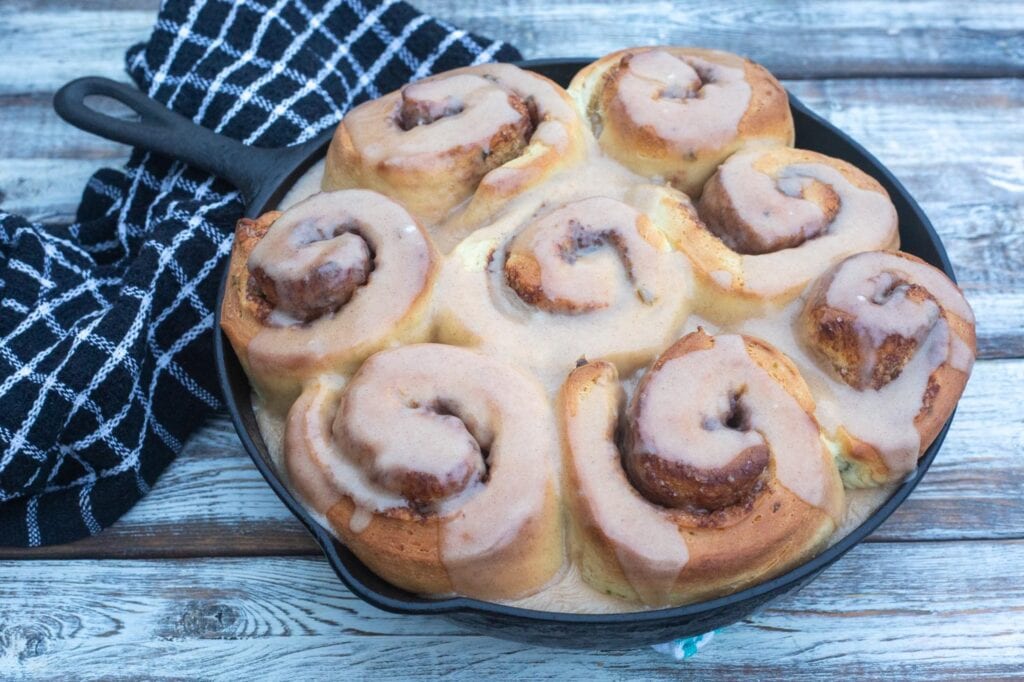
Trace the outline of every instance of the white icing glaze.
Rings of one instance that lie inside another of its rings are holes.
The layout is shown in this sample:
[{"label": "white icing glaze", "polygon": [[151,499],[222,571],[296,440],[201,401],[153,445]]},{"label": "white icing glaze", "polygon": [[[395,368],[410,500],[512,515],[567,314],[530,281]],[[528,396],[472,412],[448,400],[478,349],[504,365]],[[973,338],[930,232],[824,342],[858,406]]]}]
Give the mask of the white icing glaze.
[{"label": "white icing glaze", "polygon": [[[656,304],[660,278],[659,257],[662,252],[645,239],[645,234],[652,238],[655,228],[649,225],[649,220],[628,204],[605,197],[592,197],[567,204],[535,220],[512,239],[509,256],[524,254],[540,266],[540,286],[546,299],[563,300],[584,311],[614,305],[620,289],[631,288],[644,304]],[[619,263],[599,255],[618,256]],[[590,252],[599,247],[609,247],[597,254]]]},{"label": "white icing glaze", "polygon": [[[876,447],[891,472],[898,476],[914,471],[921,447],[920,436],[914,425],[930,375],[946,360],[961,371],[970,372],[974,354],[949,328],[944,319],[938,316],[923,338],[922,343],[897,378],[879,389],[856,390],[837,377],[818,360],[795,335],[796,321],[804,306],[804,299],[796,299],[772,317],[749,319],[732,326],[734,330],[768,340],[792,359],[809,385],[817,403],[816,416],[827,434],[834,436],[842,426],[854,437]],[[868,253],[845,260],[829,294],[829,303],[852,308],[851,314],[877,319],[881,314],[891,329],[912,330],[920,319],[899,307],[890,315],[869,309],[881,307],[858,299],[856,283],[882,270],[889,270],[923,286],[946,308],[967,320],[973,320],[973,316],[961,293],[939,270],[888,253]]]},{"label": "white icing glaze", "polygon": [[[758,170],[765,161],[772,166],[771,154],[794,155],[807,152],[779,149],[754,149],[738,152],[721,165],[701,200],[700,211],[712,232],[721,236],[721,242],[706,235],[690,234],[681,245],[717,287],[761,299],[785,300],[798,293],[809,281],[846,256],[863,251],[889,247],[898,242],[897,218],[894,206],[884,193],[855,186],[842,172],[824,163],[790,163],[770,173]],[[766,246],[794,236],[807,238],[795,247],[744,254],[737,253],[727,245],[738,241],[740,232],[752,232]],[[814,188],[816,194],[833,194],[838,205],[834,214],[829,216],[815,203],[797,193]],[[735,220],[742,228],[716,224],[718,220]],[[716,271],[730,271],[734,278],[728,280]]]},{"label": "white icing glaze", "polygon": [[[288,468],[302,468],[301,480],[324,482],[303,491],[309,503],[323,515],[343,496],[352,500],[356,508],[370,514],[409,506],[406,499],[376,482],[364,462],[348,448],[349,438],[338,438],[341,429],[362,428],[364,436],[380,438],[384,448],[404,456],[407,467],[424,467],[423,472],[444,472],[450,460],[441,447],[430,447],[429,438],[439,436],[448,444],[454,430],[450,415],[428,414],[404,401],[406,396],[435,396],[445,401],[466,425],[461,429],[480,439],[478,448],[487,449],[487,480],[453,494],[436,511],[441,517],[441,558],[457,591],[467,581],[478,580],[482,563],[499,553],[543,512],[547,493],[557,486],[554,470],[558,444],[550,406],[541,388],[534,381],[501,362],[467,349],[435,344],[414,344],[376,354],[368,359],[340,396],[337,381],[319,380],[310,386],[288,414]],[[369,525],[362,511],[349,525],[356,533]],[[445,463],[430,462],[429,455],[439,456]],[[427,454],[415,451],[426,445]]]},{"label": "white icing glaze", "polygon": [[[533,196],[520,198],[498,222],[471,235],[449,257],[441,274],[438,316],[440,340],[468,344],[528,368],[539,376],[551,392],[555,390],[580,357],[610,359],[627,372],[638,367],[670,343],[686,314],[693,285],[691,272],[684,255],[674,251],[659,229],[662,204],[682,195],[651,185],[635,185],[635,176],[608,161],[595,162],[575,173],[562,175],[544,186],[544,204],[539,206]],[[509,284],[504,264],[512,244],[540,258],[543,286],[549,297],[561,297],[593,305],[583,313],[550,312],[525,302]],[[574,263],[568,263],[557,246],[574,221],[590,229],[608,232],[613,226],[626,252],[626,258],[610,243],[595,250],[578,253]],[[638,215],[654,215],[653,226],[642,216],[638,223],[646,238],[637,231]]]},{"label": "white icing glaze", "polygon": [[[648,610],[650,607],[602,593],[583,581],[577,564],[571,563],[549,586],[534,594],[521,599],[502,602],[513,606],[548,611],[572,613],[621,613]],[[842,525],[830,539],[830,544],[836,543],[858,526],[891,495],[896,484],[883,487],[848,491],[846,497],[847,502]],[[253,392],[253,407],[260,430],[279,475],[288,483],[287,471],[284,465],[284,416],[270,410]],[[357,510],[351,523],[355,524],[354,531],[359,531],[369,512]],[[332,528],[324,515],[313,509],[307,509],[323,528]],[[692,317],[687,326],[696,328],[697,323],[710,330],[710,323]],[[628,395],[635,381],[621,381]],[[584,433],[600,433],[588,428]]]},{"label": "white icing glaze", "polygon": [[[973,313],[959,289],[938,269],[893,253],[873,252],[850,257],[838,265],[825,293],[826,303],[850,316],[864,342],[860,348],[868,351],[866,364],[873,362],[875,351],[889,335],[895,334],[916,340],[918,347],[897,378],[878,389],[868,387],[857,391],[834,377],[817,362],[815,370],[832,380],[834,398],[828,402],[824,420],[833,429],[843,426],[855,437],[873,445],[895,476],[914,470],[921,448],[920,435],[914,426],[930,376],[941,365],[948,362],[954,369],[969,373],[974,361],[974,352],[951,328],[941,309],[970,323],[974,321]],[[916,303],[906,298],[907,284],[920,285],[933,297]]]},{"label": "white icing glaze", "polygon": [[755,231],[767,241],[794,234],[802,235],[804,239],[813,238],[828,227],[826,215],[818,205],[802,197],[803,190],[811,180],[820,179],[827,174],[820,170],[826,166],[797,165],[785,167],[774,182],[767,174],[754,171],[750,164],[728,163],[720,167],[719,180],[727,192],[731,193],[733,205],[740,219],[751,225]]},{"label": "white icing glaze", "polygon": [[288,190],[277,206],[277,210],[285,211],[301,201],[321,191],[321,185],[324,173],[325,161],[322,157],[315,163],[301,176],[295,182]]},{"label": "white icing glaze", "polygon": [[[646,383],[642,395],[640,432],[646,440],[648,450],[664,458],[706,470],[726,467],[743,449],[764,444],[771,450],[776,480],[812,506],[823,506],[823,482],[830,476],[820,455],[822,447],[818,426],[789,394],[763,369],[755,363],[746,350],[743,338],[738,335],[718,335],[712,348],[691,352],[666,362]],[[725,427],[722,416],[730,412],[730,395],[739,395],[749,416],[749,431]],[[697,386],[702,387],[699,393],[692,389]]]},{"label": "white icing glaze", "polygon": [[[327,313],[307,325],[264,326],[250,342],[247,350],[251,367],[256,373],[271,375],[280,372],[280,364],[292,363],[325,358],[347,353],[358,353],[387,338],[403,320],[412,323],[407,317],[411,309],[422,304],[425,289],[430,289],[436,255],[430,241],[404,209],[377,193],[365,190],[346,190],[316,194],[296,204],[275,221],[270,230],[285,233],[310,221],[355,222],[362,237],[373,251],[373,269],[366,284],[357,288],[351,298],[336,313]],[[279,264],[285,271],[301,268],[300,264],[284,261]],[[288,322],[288,317],[280,318],[271,321]]]},{"label": "white icing glaze", "polygon": [[617,558],[630,584],[647,604],[664,603],[664,599],[689,557],[688,551],[676,525],[661,508],[647,501],[629,482],[622,468],[620,454],[614,443],[614,430],[622,400],[620,388],[613,372],[605,372],[586,395],[579,399],[575,412],[566,422],[567,445],[574,452],[573,473],[579,492],[596,527],[601,529],[616,549]]},{"label": "white icing glaze", "polygon": [[[764,254],[742,256],[742,266],[747,288],[770,296],[791,285],[811,279],[832,263],[848,255],[887,244],[896,230],[896,212],[886,195],[856,187],[838,171],[822,164],[799,164],[788,167],[787,172],[805,178],[812,178],[830,186],[840,199],[840,210],[825,232],[804,242],[800,247]],[[774,221],[784,226],[790,219],[800,223],[808,219],[806,214],[821,211],[808,201],[787,196],[777,191],[770,177],[753,169],[751,165],[758,155],[758,150],[734,154],[720,169],[721,177],[737,211],[743,218],[766,230]],[[766,206],[758,201],[766,197],[776,197]],[[764,218],[764,210],[770,211],[770,217]],[[803,210],[809,203],[814,210]]]},{"label": "white icing glaze", "polygon": [[[505,89],[475,73],[462,73],[415,83],[392,95],[361,104],[346,115],[345,122],[354,143],[370,166],[429,167],[452,150],[471,147],[489,154],[491,138],[503,127],[516,123],[524,115],[510,104],[509,94]],[[406,130],[400,125],[400,111],[403,101],[416,101],[437,116],[436,120],[415,125]]]},{"label": "white icing glaze", "polygon": [[[350,214],[340,211],[311,216],[296,222],[283,218],[276,221],[254,248],[248,260],[249,270],[270,279],[270,291],[264,290],[265,295],[274,292],[275,311],[285,315],[270,319],[271,323],[285,321],[290,316],[305,316],[324,307],[333,309],[345,303],[357,287],[366,283],[371,266],[371,251],[366,241],[359,233],[362,224]],[[380,218],[371,212],[370,219]]]},{"label": "white icing glaze", "polygon": [[658,137],[684,154],[703,149],[713,149],[728,143],[736,134],[737,128],[750,102],[751,88],[745,77],[742,61],[732,64],[711,61],[694,55],[675,54],[664,50],[649,50],[629,57],[617,82],[615,100],[635,126],[651,128]]},{"label": "white icing glaze", "polygon": [[[854,391],[825,372],[793,337],[793,322],[799,311],[799,301],[789,306],[775,320],[756,319],[730,326],[732,330],[764,337],[789,355],[801,369],[818,402],[817,416],[826,428],[834,429],[840,424],[868,442],[884,442],[889,451],[909,452],[920,444],[908,442],[908,431],[916,438],[910,411],[920,394],[920,375],[941,357],[948,357],[953,366],[968,372],[974,355],[956,336],[940,330],[927,336],[925,346],[905,369],[901,388],[867,393]],[[678,542],[678,529],[658,513],[658,508],[641,498],[624,479],[616,451],[607,435],[615,422],[610,407],[620,402],[616,388],[601,386],[580,414],[580,424],[589,426],[579,439],[602,438],[601,443],[593,443],[589,473],[580,479],[580,490],[592,497],[607,497],[608,481],[621,479],[648,512],[625,492],[598,507],[603,523],[618,524],[625,542],[638,537],[651,538],[651,543],[619,552],[619,559],[631,580],[655,596],[686,564],[686,545]],[[647,323],[633,315],[619,327],[611,328],[607,319],[597,319],[572,327],[572,320],[585,319],[586,315],[563,316],[553,323],[550,314],[524,310],[525,306],[513,299],[492,306],[507,305],[519,324],[532,325],[533,336],[521,333],[474,311],[485,299],[466,286],[473,277],[459,275],[447,296],[474,315],[494,338],[480,347],[489,353],[507,354],[536,371],[551,389],[564,375],[567,362],[549,363],[553,356],[573,360],[580,355],[571,344],[578,339],[585,339],[596,330],[609,329],[611,338],[627,344],[640,335],[638,330]],[[486,272],[500,276],[500,270],[489,271],[485,263],[495,244],[505,244],[522,218],[535,212],[543,200],[549,207],[576,197],[599,196],[622,201],[626,195],[624,188],[635,184],[638,178],[591,150],[587,165],[556,178],[536,192],[515,198],[497,229],[487,228],[466,241],[455,254],[475,274]],[[511,509],[513,518],[523,495],[517,486],[509,485],[481,503],[483,487],[476,483],[444,503],[442,512],[458,517],[446,526],[448,537],[461,537],[464,541],[447,545],[445,565],[455,566],[505,541],[513,531],[495,533],[487,526],[495,509]],[[843,210],[860,207],[853,215],[887,215],[871,198],[858,196],[838,172],[816,164],[792,168],[775,181],[767,179],[770,205],[801,231],[820,217],[820,209],[798,197],[812,179],[829,184],[840,194]],[[657,106],[688,107],[690,112],[699,110],[715,84],[706,84],[700,97],[692,94],[707,66],[655,51],[634,57],[630,66],[634,83],[626,87],[643,92],[655,82],[663,83]],[[337,490],[349,490],[359,505],[349,524],[358,533],[372,518],[371,512],[405,504],[404,500],[371,481],[360,468],[340,456],[328,429],[316,421],[317,409],[312,409],[304,428],[320,437],[333,453],[319,460],[326,481]],[[586,256],[590,272],[589,287],[573,287],[571,268],[561,268],[550,257],[545,260],[556,268],[544,268],[544,288],[571,296],[590,296],[597,300],[614,300],[632,285],[619,255],[606,249]],[[582,582],[574,565],[552,586],[538,594],[512,604],[533,608],[579,612],[640,611],[643,607],[597,593]],[[823,259],[818,251],[790,249],[788,257],[744,256],[744,272],[748,285],[766,285],[770,289],[773,272],[806,276],[805,270],[820,269],[837,259],[830,253]],[[432,123],[414,128],[427,130],[463,114],[450,112],[465,107],[478,86],[467,81],[458,92],[431,87],[427,84],[412,86],[415,97],[429,104],[424,111],[431,117],[448,113]],[[843,527],[830,539],[834,543],[854,527],[891,493],[891,487],[855,492],[849,495]],[[281,417],[263,409],[255,402],[257,418],[276,465],[283,470]],[[917,280],[966,320],[974,319],[955,286],[943,277],[926,274],[929,284]],[[311,168],[282,200],[282,208],[290,208],[315,191],[323,172],[323,162]],[[551,126],[544,122],[533,132],[533,141],[557,147],[569,145],[569,129],[555,120]],[[411,447],[402,451],[416,466],[442,473],[445,468],[437,463],[450,454],[436,447],[437,459],[428,459]],[[662,121],[657,133],[685,146],[689,132],[676,121]],[[833,223],[822,236],[809,240],[809,245],[822,242],[841,227],[855,238],[875,229],[870,225],[859,233],[852,228],[856,221],[847,215],[848,224]],[[315,401],[327,401],[338,388],[336,379],[320,379]],[[738,119],[707,114],[708,122],[734,134]],[[504,166],[489,172],[488,181],[507,183],[518,171]],[[554,113],[552,119],[575,116],[562,100],[545,101]],[[359,330],[362,323],[346,319],[345,325],[331,326],[331,338],[343,337],[345,328]],[[733,284],[733,275],[723,269],[711,273],[712,279],[725,288]],[[689,454],[708,464],[725,455],[711,450]],[[403,435],[400,428],[389,437],[408,443],[416,441],[414,428]],[[684,380],[679,377],[666,390],[688,395]],[[540,431],[550,434],[549,415],[539,413]],[[281,311],[273,311],[279,324],[288,326],[295,322]],[[691,317],[685,329],[694,329],[700,323],[710,330],[715,329],[707,322]],[[572,350],[552,354],[549,346],[565,342]],[[741,189],[751,201],[761,192],[755,186]],[[794,492],[805,499],[814,496],[796,482]],[[690,294],[690,278],[687,272],[681,296],[685,300]],[[911,321],[888,321],[904,331],[913,327]],[[424,151],[441,144],[436,137],[423,141]],[[869,247],[866,240],[844,250],[844,254]],[[416,227],[410,224],[399,231],[415,239]],[[388,317],[389,305],[373,312],[372,317]],[[317,352],[319,346],[303,340],[304,352]],[[630,106],[644,116],[643,108],[634,97]],[[727,93],[738,102],[741,88],[735,87]],[[487,286],[480,289],[490,298],[499,299]],[[840,296],[833,302],[838,306],[851,303]],[[267,345],[286,343],[280,339],[265,339]],[[328,528],[327,520],[314,509],[314,515]],[[737,207],[747,212],[756,211],[751,204]],[[661,340],[659,350],[678,334],[678,330],[667,340]],[[788,477],[801,478],[797,472],[783,473]],[[522,81],[521,75],[515,73],[507,78]],[[387,287],[389,300],[397,288]],[[760,264],[749,265],[752,258],[761,259]],[[771,429],[770,419],[759,427]],[[558,366],[557,373],[541,369]],[[726,85],[726,79],[718,78],[719,87]],[[631,391],[630,378],[622,383]],[[678,547],[669,547],[673,535]],[[539,428],[532,424],[524,433]]]},{"label": "white icing glaze", "polygon": [[[482,64],[435,75],[355,108],[346,115],[328,155],[323,187],[371,186],[396,197],[431,228],[450,220],[475,220],[484,218],[504,201],[543,178],[547,173],[575,159],[574,144],[580,139],[581,123],[566,94],[548,79],[508,64]],[[484,206],[463,216],[479,196]]]}]

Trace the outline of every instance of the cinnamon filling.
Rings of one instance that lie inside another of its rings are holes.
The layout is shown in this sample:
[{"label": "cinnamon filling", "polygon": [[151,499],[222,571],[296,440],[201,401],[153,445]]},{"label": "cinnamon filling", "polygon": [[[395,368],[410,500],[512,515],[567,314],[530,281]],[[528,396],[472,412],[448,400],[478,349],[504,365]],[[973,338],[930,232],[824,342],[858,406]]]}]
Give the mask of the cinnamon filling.
[{"label": "cinnamon filling", "polygon": [[357,289],[367,282],[373,269],[374,253],[369,243],[363,236],[358,222],[351,220],[336,220],[325,217],[305,220],[285,230],[275,231],[271,228],[253,249],[248,261],[248,268],[257,289],[270,306],[296,321],[304,323],[335,312],[348,302]]},{"label": "cinnamon filling", "polygon": [[[655,245],[660,242],[647,218],[625,203],[603,197],[595,197],[570,203],[534,221],[511,241],[504,267],[505,281],[523,302],[551,313],[578,314],[606,308],[613,304],[622,284],[630,288],[646,304],[652,304],[656,297]],[[611,258],[605,257],[605,247],[609,247]]]},{"label": "cinnamon filling", "polygon": [[[538,116],[536,104],[531,97],[521,97],[517,92],[505,90],[493,77],[462,75],[416,83],[402,89],[400,102],[395,112],[395,123],[400,130],[407,133],[423,126],[429,126],[461,115],[479,102],[492,101],[486,106],[497,107],[486,91],[503,90],[505,97],[504,105],[513,115],[510,123],[499,123],[486,139],[480,141],[483,145],[472,152],[477,158],[468,172],[476,183],[488,172],[521,155],[538,124]],[[453,139],[449,155],[463,155],[472,145],[466,145],[470,140],[457,141]],[[438,131],[440,138],[450,137],[453,133]],[[472,132],[472,124],[467,124]]]},{"label": "cinnamon filling", "polygon": [[932,331],[939,319],[940,309],[934,298],[924,287],[908,281],[904,275],[888,271],[861,271],[855,260],[853,265],[839,266],[833,274],[822,278],[827,284],[816,287],[809,296],[802,315],[806,340],[810,346],[845,383],[858,390],[880,389],[898,378]]},{"label": "cinnamon filling", "polygon": [[689,360],[681,361],[689,351],[708,347],[711,338],[698,331],[679,342],[659,360],[638,388],[628,414],[625,436],[621,445],[624,466],[634,487],[650,501],[663,506],[682,510],[700,517],[712,517],[724,521],[727,509],[748,507],[764,487],[771,460],[771,451],[763,435],[755,429],[753,408],[746,383],[735,375],[735,368],[724,366],[690,387],[691,394],[684,397],[674,392],[687,378],[697,380],[688,368]]},{"label": "cinnamon filling", "polygon": [[[798,247],[808,241],[828,233],[842,206],[840,197],[834,188],[806,168],[787,166],[772,172],[751,167],[723,167],[716,176],[718,182],[710,182],[699,204],[699,212],[709,229],[735,252],[745,255],[761,255]],[[745,215],[757,216],[756,220],[749,220]],[[734,194],[742,188],[743,194]]]}]

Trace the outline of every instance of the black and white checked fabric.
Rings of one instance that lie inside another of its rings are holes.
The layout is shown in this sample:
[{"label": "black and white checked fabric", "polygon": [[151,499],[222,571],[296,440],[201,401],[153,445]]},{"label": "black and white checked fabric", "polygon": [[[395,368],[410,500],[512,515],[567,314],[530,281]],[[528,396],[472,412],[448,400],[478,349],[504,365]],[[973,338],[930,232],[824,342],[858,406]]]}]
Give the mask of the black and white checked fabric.
[{"label": "black and white checked fabric", "polygon": [[[124,171],[100,170],[87,184],[75,223],[69,226],[36,225],[0,210],[0,528],[0,545],[32,546],[69,541],[96,533],[117,519],[148,491],[187,438],[220,403],[212,362],[212,332],[218,279],[231,247],[233,224],[243,211],[238,193],[223,182],[169,159],[136,150]],[[165,0],[149,43],[133,47],[127,54],[128,72],[143,92],[210,129],[261,147],[300,143],[335,125],[351,105],[386,93],[415,78],[467,64],[520,58],[510,46],[469,34],[422,14],[404,2],[367,0]]]}]

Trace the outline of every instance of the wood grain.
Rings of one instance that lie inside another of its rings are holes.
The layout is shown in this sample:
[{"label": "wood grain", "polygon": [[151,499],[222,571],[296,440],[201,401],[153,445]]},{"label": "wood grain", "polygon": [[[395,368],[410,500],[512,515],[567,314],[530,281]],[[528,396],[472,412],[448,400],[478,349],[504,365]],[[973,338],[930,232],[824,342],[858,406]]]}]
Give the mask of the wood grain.
[{"label": "wood grain", "polygon": [[[1024,72],[1024,10],[1020,3],[923,0],[913,3],[892,3],[883,1],[822,3],[811,0],[772,4],[738,0],[709,3],[681,3],[628,0],[611,3],[594,0],[516,0],[508,3],[482,0],[418,0],[417,7],[460,26],[512,42],[528,57],[596,55],[627,46],[649,44],[692,44],[740,52],[760,61],[784,78],[813,78],[903,75],[957,77],[1021,76]],[[121,68],[119,57],[129,45],[149,36],[156,0],[121,0],[102,10],[91,0],[58,1],[8,0],[0,10],[0,52],[9,56],[0,61],[0,93],[52,91],[71,78],[85,74],[109,75]]]},{"label": "wood grain", "polygon": [[[219,418],[200,431],[159,481],[150,494],[118,522],[97,537],[70,544],[34,549],[0,548],[0,558],[28,558],[177,557],[312,554],[319,552],[308,535],[271,491],[243,451],[229,422]],[[1024,382],[1024,361],[991,361],[978,364],[945,444],[933,466],[914,494],[868,541],[915,541],[1024,538],[1024,433],[1024,408],[1012,397]]]},{"label": "wood grain", "polygon": [[[979,362],[940,458],[912,497],[876,534],[814,583],[743,623],[726,629],[695,659],[677,665],[648,650],[565,652],[508,643],[467,633],[445,620],[389,616],[362,603],[340,585],[306,534],[262,481],[224,418],[215,419],[196,435],[149,495],[124,518],[97,538],[40,551],[0,550],[0,679],[159,678],[423,679],[432,677],[571,679],[783,678],[788,679],[932,678],[967,679],[1018,677],[1024,668],[1024,584],[1019,578],[1024,552],[1024,430],[1024,359]],[[987,358],[1024,358],[1024,6],[1017,1],[813,2],[762,3],[746,0],[686,4],[663,1],[414,0],[415,5],[464,27],[510,40],[529,57],[595,55],[626,45],[662,42],[698,44],[743,52],[772,68],[796,95],[866,145],[902,179],[938,227],[978,317],[981,354]],[[129,150],[63,125],[50,108],[52,93],[67,80],[92,73],[124,81],[123,52],[150,33],[158,0],[5,0],[0,5],[0,207],[54,223],[70,221],[86,180],[99,165],[122,165]]]},{"label": "wood grain", "polygon": [[505,642],[473,634],[441,618],[396,616],[370,608],[342,587],[324,561],[314,558],[206,559],[176,561],[78,561],[0,562],[0,676],[27,674],[74,678],[192,677],[237,679],[245,671],[257,671],[262,679],[419,679],[446,674],[471,679],[506,678],[515,671],[534,679],[637,677],[643,679],[673,678],[682,673],[795,679],[856,679],[864,676],[973,679],[1016,674],[1024,665],[1024,583],[1007,578],[1006,566],[1024,563],[1024,542],[970,542],[861,545],[796,595],[790,595],[746,621],[720,631],[705,652],[681,665],[644,648],[625,651],[562,651]]}]

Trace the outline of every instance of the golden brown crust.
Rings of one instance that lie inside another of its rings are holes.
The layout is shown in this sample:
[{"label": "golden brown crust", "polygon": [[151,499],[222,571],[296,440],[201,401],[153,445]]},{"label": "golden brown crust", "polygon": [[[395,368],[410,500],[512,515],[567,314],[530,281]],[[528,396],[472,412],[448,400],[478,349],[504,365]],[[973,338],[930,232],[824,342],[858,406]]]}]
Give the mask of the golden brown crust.
[{"label": "golden brown crust", "polygon": [[[890,334],[868,356],[860,321],[851,312],[828,305],[828,292],[845,261],[829,269],[809,290],[798,323],[798,336],[837,377],[858,391],[876,391],[899,379],[904,368],[920,349],[921,339]],[[948,355],[929,375],[914,422],[920,441],[919,454],[923,454],[953,412],[969,377],[969,372],[953,366],[953,355]],[[886,483],[895,477],[878,448],[840,427],[836,435],[841,455],[858,468],[848,474],[850,482],[857,485]],[[973,320],[966,320],[944,306],[926,287],[911,279],[895,278],[888,286],[889,291],[900,285],[905,300],[916,303],[931,302],[939,308],[939,314],[949,327],[949,333],[963,343],[972,359],[976,351],[976,338]],[[936,270],[920,258],[901,251],[888,251],[883,253],[929,269]]]},{"label": "golden brown crust", "polygon": [[[241,219],[237,224],[226,289],[222,305],[221,326],[260,396],[270,408],[283,413],[300,392],[303,382],[324,373],[352,374],[368,355],[396,341],[412,342],[424,340],[429,332],[427,313],[441,259],[427,233],[399,206],[379,194],[358,190],[317,194],[284,212],[270,211],[254,219]],[[254,250],[276,224],[279,229],[301,228],[306,221],[338,219],[343,224],[354,215],[381,220],[380,224],[360,223],[359,234],[370,246],[373,261],[369,279],[354,289],[337,309],[321,310],[313,319],[295,318],[286,310],[282,321],[273,319],[274,306],[251,272],[250,262]],[[415,233],[404,234],[410,224],[415,227]],[[390,307],[374,308],[376,302],[382,306],[385,299]],[[330,338],[330,344],[315,341]]]},{"label": "golden brown crust", "polygon": [[436,516],[428,517],[390,513],[374,513],[367,526],[359,532],[353,531],[353,517],[357,509],[349,497],[343,497],[326,513],[330,524],[341,540],[373,572],[388,582],[418,594],[448,594],[454,591],[450,578],[440,558],[440,521]]},{"label": "golden brown crust", "polygon": [[244,366],[248,364],[246,351],[250,342],[260,330],[272,307],[261,294],[253,282],[247,266],[249,255],[271,226],[281,215],[281,211],[270,211],[254,219],[242,218],[236,224],[234,245],[230,256],[228,279],[221,310],[221,327],[226,334]]},{"label": "golden brown crust", "polygon": [[[565,92],[548,78],[505,64],[488,64],[457,69],[419,81],[414,85],[442,83],[447,79],[470,76],[479,77],[508,92],[507,103],[519,115],[512,123],[495,123],[484,139],[466,138],[439,152],[405,153],[401,134],[421,125],[431,126],[444,117],[463,114],[462,104],[442,112],[425,112],[425,107],[409,101],[409,86],[354,109],[337,127],[328,151],[322,187],[326,190],[361,187],[377,190],[400,201],[413,215],[430,225],[450,217],[454,227],[475,228],[508,199],[542,181],[557,168],[575,162],[582,154],[582,126]],[[369,151],[381,145],[368,142],[369,136],[383,141],[390,151],[388,156],[377,160]],[[474,125],[464,125],[467,136],[483,132]],[[364,116],[364,110],[374,112],[366,117],[370,124],[355,121]]]},{"label": "golden brown crust", "polygon": [[[750,144],[774,144],[792,146],[794,139],[794,127],[787,94],[779,83],[763,66],[726,52],[694,48],[668,47],[645,47],[622,50],[605,56],[583,69],[574,77],[569,89],[586,111],[603,150],[615,159],[643,175],[663,177],[675,187],[694,197],[698,197],[704,184],[718,165],[734,152]],[[618,82],[633,57],[653,50],[683,57],[693,57],[743,70],[744,79],[750,87],[750,97],[731,137],[723,142],[709,142],[707,147],[681,149],[669,143],[649,125],[638,125],[631,118],[617,95]]]},{"label": "golden brown crust", "polygon": [[[397,586],[417,593],[436,595],[456,593],[483,599],[516,599],[537,591],[557,574],[564,562],[561,514],[552,461],[557,452],[557,434],[552,423],[544,424],[546,402],[540,389],[503,366],[467,350],[432,344],[420,344],[375,354],[344,388],[334,381],[312,382],[290,409],[285,434],[285,465],[291,486],[314,511],[326,516],[336,536],[378,575]],[[444,427],[466,435],[452,420],[458,420],[480,439],[475,460],[482,462],[481,449],[489,451],[486,475],[468,487],[444,490],[443,499],[417,500],[416,492],[378,484],[371,473],[374,458],[388,457],[411,472],[432,479],[439,466],[433,456],[416,461],[407,448],[416,446],[417,426],[438,435]],[[444,375],[442,385],[462,396],[463,404],[449,413],[428,415],[406,405],[395,391],[418,395],[437,390],[434,381],[461,360],[476,370],[453,380]],[[362,435],[379,433],[377,426],[362,428],[385,420],[392,436],[373,445],[359,440]],[[479,391],[464,384],[467,378],[475,385],[491,380],[508,394],[507,402],[497,404],[497,386]],[[420,374],[433,357],[440,365]],[[538,401],[524,406],[523,399]]]},{"label": "golden brown crust", "polygon": [[[686,510],[659,506],[637,495],[636,504],[655,510],[676,525],[680,544],[684,542],[688,556],[682,569],[672,581],[664,603],[685,603],[719,596],[764,580],[802,562],[821,549],[834,529],[842,503],[842,488],[837,474],[828,478],[824,509],[810,505],[769,475],[757,493],[735,508],[711,515],[696,515]],[[595,442],[614,442],[617,416],[625,409],[614,366],[604,362],[593,362],[575,369],[570,375],[560,393],[559,411],[566,465],[566,496],[570,505],[570,536],[573,556],[585,580],[601,591],[639,602],[651,585],[637,584],[636,568],[628,569],[629,548],[614,537],[616,531],[602,525],[598,512],[602,502],[587,493],[580,476],[593,454],[585,449],[578,431],[589,401],[608,401],[603,433],[594,434]],[[809,391],[791,362],[770,346],[752,338],[745,345],[753,360],[780,378],[783,386],[802,403],[809,399]],[[697,331],[678,342],[669,353],[678,355],[710,347],[713,337]]]}]

